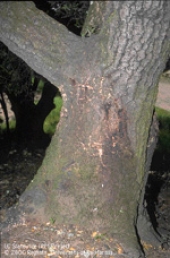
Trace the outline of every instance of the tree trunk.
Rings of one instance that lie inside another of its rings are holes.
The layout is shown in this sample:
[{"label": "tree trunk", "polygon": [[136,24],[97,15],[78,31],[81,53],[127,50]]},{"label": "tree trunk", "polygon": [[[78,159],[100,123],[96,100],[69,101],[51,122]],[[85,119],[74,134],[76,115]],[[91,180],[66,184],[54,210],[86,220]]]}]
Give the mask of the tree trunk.
[{"label": "tree trunk", "polygon": [[3,92],[0,92],[1,100],[0,98],[0,103],[2,107],[2,111],[3,109],[6,125],[6,129],[8,137],[10,132],[9,127],[9,119],[7,107],[4,97]]},{"label": "tree trunk", "polygon": [[[16,35],[11,39],[8,35],[9,30],[1,26],[2,35],[0,39],[28,63],[32,64],[32,68],[43,75],[57,86],[61,91],[63,102],[60,121],[55,134],[49,147],[42,165],[34,179],[20,198],[17,215],[18,222],[23,219],[27,221],[47,222],[51,218],[59,224],[76,224],[91,230],[100,232],[118,239],[129,253],[129,257],[142,257],[139,250],[137,224],[140,228],[141,223],[137,223],[138,213],[143,213],[143,193],[147,177],[146,164],[146,153],[154,105],[157,93],[157,88],[159,77],[165,66],[170,49],[169,40],[170,33],[169,20],[170,3],[165,1],[105,1],[96,1],[91,5],[87,23],[83,29],[83,35],[92,36],[88,38],[80,38],[64,30],[62,26],[52,21],[43,14],[45,34],[48,38],[47,27],[55,25],[55,35],[48,50],[47,38],[43,39],[47,47],[45,52],[41,51],[45,45],[37,46],[33,35],[29,35],[30,42],[35,43],[34,56],[24,40],[25,50],[20,49],[25,35],[25,30],[18,24]],[[41,36],[41,28],[31,24],[32,19],[29,19],[29,23],[25,22],[28,31],[37,30],[36,38]],[[38,25],[42,15],[30,3],[29,17],[36,13]],[[17,14],[16,6],[20,10],[22,3],[10,4],[12,11]],[[58,43],[55,39],[58,35],[62,41],[61,53],[57,47]],[[56,62],[53,57],[53,50],[56,45]],[[4,17],[6,8],[1,8]],[[37,57],[40,65],[35,64]],[[90,19],[94,16],[101,19]],[[9,19],[8,26],[12,26]],[[91,35],[93,31],[97,35]],[[152,154],[152,148],[148,152]],[[14,211],[13,207],[10,212]]]},{"label": "tree trunk", "polygon": [[40,100],[39,100],[38,104],[34,104],[34,98],[35,92],[31,91],[23,92],[16,95],[6,91],[6,93],[12,105],[12,110],[14,111],[16,122],[16,132],[18,144],[25,142],[25,144],[29,146],[33,145],[39,147],[44,147],[48,145],[50,141],[50,136],[44,133],[43,126],[45,119],[54,107],[55,107],[53,101],[54,97],[59,93],[57,88],[48,82],[45,82]]}]

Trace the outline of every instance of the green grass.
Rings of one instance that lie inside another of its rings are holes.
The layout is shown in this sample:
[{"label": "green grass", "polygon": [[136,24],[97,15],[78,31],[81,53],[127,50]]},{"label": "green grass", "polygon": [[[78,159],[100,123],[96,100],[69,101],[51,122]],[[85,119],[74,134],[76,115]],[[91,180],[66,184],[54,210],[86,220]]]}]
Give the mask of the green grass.
[{"label": "green grass", "polygon": [[[9,123],[9,128],[11,131],[15,129],[16,125],[16,121],[14,120],[10,120]],[[2,122],[0,125],[0,133],[2,130],[2,132],[6,130],[6,122]]]},{"label": "green grass", "polygon": [[[62,105],[62,98],[60,96],[56,96],[53,101],[55,105],[55,107],[46,118],[44,122],[43,128],[44,132],[52,136],[54,133],[56,129],[56,126],[59,121],[60,117],[60,113]],[[10,130],[14,130],[16,125],[16,121],[14,120],[10,120],[9,123]],[[6,124],[7,123],[3,122],[1,123],[0,124],[0,132],[4,132],[6,129]]]},{"label": "green grass", "polygon": [[53,135],[56,129],[56,126],[59,121],[60,117],[60,113],[62,105],[62,98],[60,96],[56,96],[58,97],[55,97],[53,103],[54,101],[55,107],[46,118],[44,122],[43,128],[44,132],[50,135]]},{"label": "green grass", "polygon": [[160,108],[156,107],[156,113],[159,123],[159,138],[157,148],[160,151],[165,151],[170,153],[170,112]]}]

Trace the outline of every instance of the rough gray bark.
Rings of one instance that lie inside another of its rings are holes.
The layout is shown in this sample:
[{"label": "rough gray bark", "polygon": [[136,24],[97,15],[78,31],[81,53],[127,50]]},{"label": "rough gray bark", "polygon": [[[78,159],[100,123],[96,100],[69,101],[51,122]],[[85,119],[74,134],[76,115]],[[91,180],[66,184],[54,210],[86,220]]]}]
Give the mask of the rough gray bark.
[{"label": "rough gray bark", "polygon": [[[170,2],[166,1],[108,1],[99,3],[94,1],[83,29],[82,36],[87,34],[91,37],[85,38],[76,36],[40,11],[37,10],[31,2],[4,2],[0,4],[0,39],[15,53],[29,64],[34,70],[42,75],[59,88],[64,101],[59,125],[54,136],[43,163],[34,180],[21,197],[16,215],[19,221],[23,218],[27,220],[46,221],[51,217],[59,223],[76,223],[101,232],[111,234],[121,242],[125,250],[129,251],[129,258],[141,256],[136,236],[137,216],[144,211],[138,208],[142,202],[143,192],[146,175],[146,154],[149,131],[152,121],[152,114],[156,96],[159,77],[165,66],[170,50],[170,20],[169,16]],[[93,12],[103,18],[91,22]],[[91,35],[91,30],[97,34]],[[16,211],[15,207],[9,212]]]}]

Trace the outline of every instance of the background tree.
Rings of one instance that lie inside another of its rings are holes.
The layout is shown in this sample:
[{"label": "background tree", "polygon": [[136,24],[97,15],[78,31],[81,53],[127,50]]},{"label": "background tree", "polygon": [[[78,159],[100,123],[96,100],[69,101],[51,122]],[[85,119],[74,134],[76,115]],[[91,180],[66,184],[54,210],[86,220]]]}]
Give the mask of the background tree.
[{"label": "background tree", "polygon": [[[39,76],[23,61],[16,56],[5,47],[4,44],[0,43],[0,60],[1,64],[0,69],[1,76],[0,77],[1,101],[3,105],[3,109],[5,114],[8,134],[9,134],[9,123],[8,112],[3,94],[5,93],[8,97],[11,104],[11,108],[15,114],[16,124],[15,133],[18,139],[18,143],[23,141],[26,143],[35,142],[39,145],[41,141],[45,146],[50,143],[50,137],[44,133],[43,126],[44,121],[47,116],[54,107],[53,100],[56,94],[60,94],[57,88],[52,85],[46,80]],[[41,97],[39,102],[35,104],[35,94],[37,90],[40,80],[43,80],[44,84],[42,91]]]},{"label": "background tree", "polygon": [[[6,124],[7,135],[8,133],[9,135],[9,119],[7,107],[4,97],[4,95],[2,89],[0,89],[0,102],[2,109],[4,113]],[[3,121],[4,120],[0,121],[3,122]]]},{"label": "background tree", "polygon": [[18,206],[9,209],[9,219],[20,221],[24,220],[29,221],[45,222],[52,218],[58,223],[70,224],[77,224],[117,238],[131,257],[142,257],[137,237],[145,238],[150,231],[144,211],[143,201],[145,184],[148,176],[147,172],[153,152],[155,133],[153,115],[153,110],[157,92],[157,87],[160,75],[164,69],[170,52],[170,20],[169,15],[170,3],[166,1],[94,1],[90,6],[87,17],[82,30],[82,35],[87,37],[79,37],[70,32],[63,26],[42,12],[36,9],[34,4],[30,2],[3,2],[0,6],[0,39],[16,54],[20,57],[33,69],[59,88],[63,99],[63,104],[60,122],[47,152],[43,163],[33,181],[21,197]]}]

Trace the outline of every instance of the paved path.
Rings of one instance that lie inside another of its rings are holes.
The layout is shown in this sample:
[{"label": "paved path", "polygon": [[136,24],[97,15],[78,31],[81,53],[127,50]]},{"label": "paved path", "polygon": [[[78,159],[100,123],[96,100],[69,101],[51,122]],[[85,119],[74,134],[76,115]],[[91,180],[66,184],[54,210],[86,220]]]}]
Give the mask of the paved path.
[{"label": "paved path", "polygon": [[160,80],[159,85],[159,89],[157,97],[156,106],[166,110],[170,111],[170,78],[166,77],[162,77]]}]

